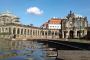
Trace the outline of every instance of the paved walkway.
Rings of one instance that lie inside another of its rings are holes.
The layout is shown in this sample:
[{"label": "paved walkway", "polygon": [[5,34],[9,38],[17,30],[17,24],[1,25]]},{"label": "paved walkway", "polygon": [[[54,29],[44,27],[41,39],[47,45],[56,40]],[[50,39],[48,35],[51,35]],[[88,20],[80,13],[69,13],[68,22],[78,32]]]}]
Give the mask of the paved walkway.
[{"label": "paved walkway", "polygon": [[66,60],[90,60],[90,51],[86,50],[58,50],[58,58],[60,58]]}]

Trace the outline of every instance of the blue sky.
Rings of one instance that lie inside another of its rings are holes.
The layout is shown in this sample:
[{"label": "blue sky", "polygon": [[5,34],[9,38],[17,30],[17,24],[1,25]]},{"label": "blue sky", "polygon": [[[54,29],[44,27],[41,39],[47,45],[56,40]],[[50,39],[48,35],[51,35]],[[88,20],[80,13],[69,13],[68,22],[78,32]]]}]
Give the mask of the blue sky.
[{"label": "blue sky", "polygon": [[[19,17],[20,17],[20,19],[21,23],[26,24],[32,24],[36,26],[39,26],[42,25],[44,22],[49,21],[47,20],[53,17],[56,17],[61,18],[65,17],[69,12],[71,10],[74,12],[83,16],[87,16],[88,18],[89,24],[90,22],[90,6],[89,8],[90,4],[90,0],[0,0],[0,12],[2,12],[8,10]],[[33,10],[35,11],[32,11]]]}]

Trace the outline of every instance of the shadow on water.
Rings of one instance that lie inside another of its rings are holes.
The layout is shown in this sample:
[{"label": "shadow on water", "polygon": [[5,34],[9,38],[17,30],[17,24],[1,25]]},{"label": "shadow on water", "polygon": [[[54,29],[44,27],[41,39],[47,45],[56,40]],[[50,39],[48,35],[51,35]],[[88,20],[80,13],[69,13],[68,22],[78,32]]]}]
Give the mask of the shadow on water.
[{"label": "shadow on water", "polygon": [[88,43],[83,43],[75,42],[63,41],[54,41],[52,40],[48,42],[48,47],[56,48],[58,50],[90,50],[90,44]]}]

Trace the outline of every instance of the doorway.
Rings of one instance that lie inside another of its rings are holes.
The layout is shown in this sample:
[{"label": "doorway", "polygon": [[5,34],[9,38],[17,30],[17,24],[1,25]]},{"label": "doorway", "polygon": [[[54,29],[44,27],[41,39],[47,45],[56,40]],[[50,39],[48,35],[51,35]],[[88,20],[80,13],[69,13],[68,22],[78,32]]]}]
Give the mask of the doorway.
[{"label": "doorway", "polygon": [[72,29],[69,33],[69,37],[70,39],[74,38],[74,31]]},{"label": "doorway", "polygon": [[80,31],[77,31],[77,37],[80,38],[81,34],[80,36]]}]

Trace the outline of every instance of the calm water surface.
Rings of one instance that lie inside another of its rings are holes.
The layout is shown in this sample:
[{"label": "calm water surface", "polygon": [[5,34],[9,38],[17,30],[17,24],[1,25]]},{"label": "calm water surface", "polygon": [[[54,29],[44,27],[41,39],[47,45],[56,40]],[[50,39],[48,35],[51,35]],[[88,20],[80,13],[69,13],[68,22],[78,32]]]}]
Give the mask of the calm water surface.
[{"label": "calm water surface", "polygon": [[1,40],[0,43],[0,60],[53,60],[55,59],[47,58],[46,55],[46,51],[42,50],[44,49],[43,46],[44,46],[43,43],[38,43],[35,41],[11,41],[5,40]]}]

